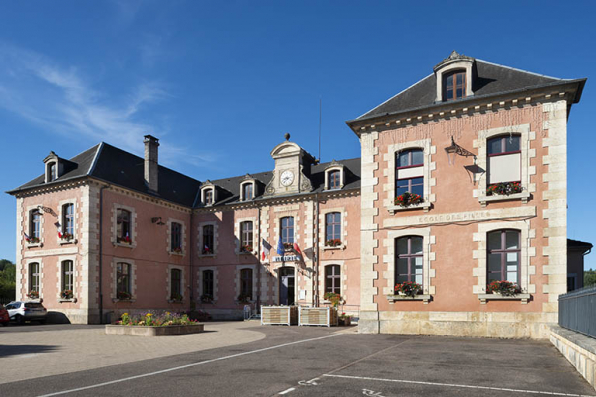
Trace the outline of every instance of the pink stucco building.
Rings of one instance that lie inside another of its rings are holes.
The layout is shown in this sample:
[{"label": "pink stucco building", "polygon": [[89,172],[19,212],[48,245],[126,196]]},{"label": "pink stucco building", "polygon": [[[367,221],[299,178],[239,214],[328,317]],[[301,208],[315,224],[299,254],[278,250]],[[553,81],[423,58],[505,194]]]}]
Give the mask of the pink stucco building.
[{"label": "pink stucco building", "polygon": [[[52,153],[44,160],[45,174],[10,192],[17,198],[17,299],[37,290],[48,309],[65,314],[72,322],[95,323],[126,310],[143,309],[187,310],[196,305],[216,318],[240,318],[244,306],[288,304],[323,306],[326,291],[342,294],[344,311],[358,315],[360,332],[443,334],[488,336],[543,337],[546,324],[556,322],[558,295],[567,291],[566,200],[566,128],[571,105],[578,102],[586,79],[568,80],[548,77],[455,54],[436,65],[430,75],[356,119],[346,122],[361,145],[361,158],[321,163],[288,138],[271,150],[272,171],[218,180],[198,181],[158,165],[158,139],[146,135],[144,159],[102,143],[67,161]],[[492,294],[486,285],[503,279],[518,285],[513,295]],[[412,281],[420,285],[420,292],[413,297],[396,294],[394,285]],[[276,253],[280,243],[284,254]]]}]

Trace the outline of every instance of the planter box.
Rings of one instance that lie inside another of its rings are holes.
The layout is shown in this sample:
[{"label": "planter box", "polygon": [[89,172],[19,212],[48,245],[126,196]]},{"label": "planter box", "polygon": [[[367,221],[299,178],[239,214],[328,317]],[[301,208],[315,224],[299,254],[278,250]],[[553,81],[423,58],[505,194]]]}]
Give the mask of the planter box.
[{"label": "planter box", "polygon": [[329,327],[338,325],[338,318],[337,309],[332,307],[300,307],[299,314],[299,325],[302,326],[306,325],[311,326],[325,326]]},{"label": "planter box", "polygon": [[351,319],[350,317],[347,317],[343,318],[338,318],[338,325],[341,326],[350,326],[351,324]]},{"label": "planter box", "polygon": [[145,336],[183,335],[202,333],[204,330],[204,324],[198,324],[196,325],[182,325],[160,326],[137,326],[115,325],[106,325],[105,329],[105,333],[109,335],[122,335]]},{"label": "planter box", "polygon": [[261,325],[296,325],[298,322],[298,308],[295,306],[261,306]]}]

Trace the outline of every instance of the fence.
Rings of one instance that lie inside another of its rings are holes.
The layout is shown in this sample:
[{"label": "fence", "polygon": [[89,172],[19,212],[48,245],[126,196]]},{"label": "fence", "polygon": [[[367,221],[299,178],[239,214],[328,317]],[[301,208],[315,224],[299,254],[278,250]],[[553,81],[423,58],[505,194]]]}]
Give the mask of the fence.
[{"label": "fence", "polygon": [[596,286],[592,286],[570,292],[559,296],[559,313],[558,322],[561,327],[595,338],[596,338]]},{"label": "fence", "polygon": [[5,305],[13,301],[15,300],[13,299],[12,299],[4,297],[0,297],[0,305]]}]

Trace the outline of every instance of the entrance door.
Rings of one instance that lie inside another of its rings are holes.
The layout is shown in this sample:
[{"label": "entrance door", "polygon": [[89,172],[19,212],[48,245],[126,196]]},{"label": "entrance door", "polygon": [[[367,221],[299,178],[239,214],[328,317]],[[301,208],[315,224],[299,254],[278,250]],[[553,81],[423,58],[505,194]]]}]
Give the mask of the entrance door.
[{"label": "entrance door", "polygon": [[279,274],[280,278],[279,289],[279,305],[291,305],[295,303],[295,279],[294,268],[290,267],[281,267]]}]

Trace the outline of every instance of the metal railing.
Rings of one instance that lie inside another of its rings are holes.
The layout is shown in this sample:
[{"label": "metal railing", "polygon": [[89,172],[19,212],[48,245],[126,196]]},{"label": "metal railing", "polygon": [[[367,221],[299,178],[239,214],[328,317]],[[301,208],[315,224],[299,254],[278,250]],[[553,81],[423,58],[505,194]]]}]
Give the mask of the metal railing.
[{"label": "metal railing", "polygon": [[595,338],[596,338],[596,286],[590,286],[564,294],[559,296],[559,305],[558,322],[561,327]]}]

